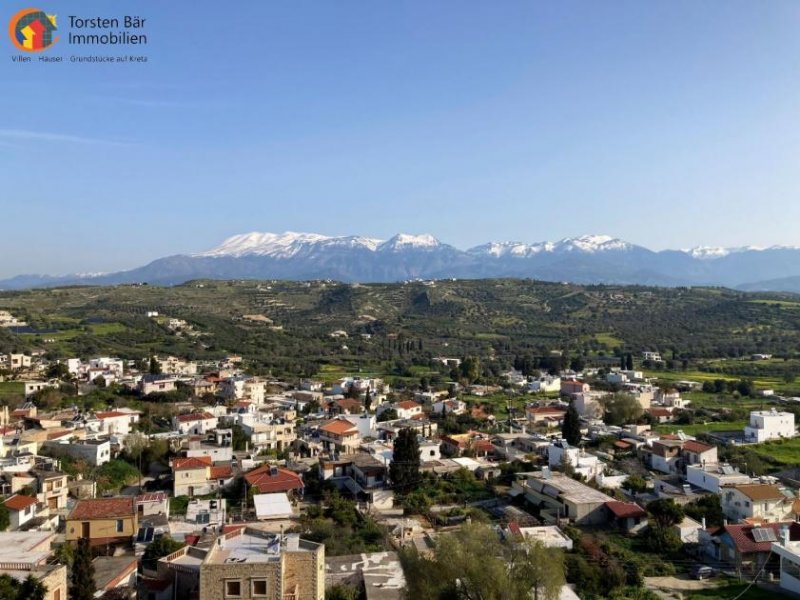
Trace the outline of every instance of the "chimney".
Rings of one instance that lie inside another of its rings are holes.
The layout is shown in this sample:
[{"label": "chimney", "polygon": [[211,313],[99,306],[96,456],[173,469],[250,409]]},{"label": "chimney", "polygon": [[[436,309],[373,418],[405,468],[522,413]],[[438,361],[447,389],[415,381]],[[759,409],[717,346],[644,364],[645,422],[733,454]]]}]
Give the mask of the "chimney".
[{"label": "chimney", "polygon": [[706,530],[706,518],[704,517],[703,516],[701,521],[702,525],[702,529]]}]

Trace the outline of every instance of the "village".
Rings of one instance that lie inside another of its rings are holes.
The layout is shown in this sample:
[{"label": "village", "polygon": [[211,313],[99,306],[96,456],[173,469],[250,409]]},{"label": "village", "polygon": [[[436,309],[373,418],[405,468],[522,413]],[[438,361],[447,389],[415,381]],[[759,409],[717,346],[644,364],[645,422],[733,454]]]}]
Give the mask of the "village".
[{"label": "village", "polygon": [[[9,525],[0,535],[0,572],[39,578],[52,600],[67,598],[67,567],[58,560],[66,547],[85,541],[91,549],[97,598],[256,598],[280,589],[282,599],[323,598],[333,589],[347,587],[372,600],[401,599],[407,581],[397,552],[409,547],[430,554],[440,533],[474,520],[487,522],[504,538],[524,537],[567,551],[597,531],[672,547],[671,555],[684,557],[645,582],[653,589],[695,589],[720,575],[741,581],[762,580],[777,589],[800,593],[800,479],[794,471],[760,476],[722,460],[722,450],[795,437],[795,414],[781,409],[769,390],[769,407],[751,411],[742,431],[716,432],[702,440],[679,429],[659,430],[692,403],[681,395],[699,387],[695,381],[681,381],[673,388],[660,387],[624,359],[619,367],[526,376],[514,370],[503,374],[504,386],[462,386],[454,381],[440,388],[396,391],[380,377],[348,376],[329,383],[312,379],[289,382],[247,375],[241,356],[203,364],[171,356],[153,356],[138,362],[109,357],[48,361],[36,353],[0,356],[7,378],[21,383],[25,398],[18,406],[4,406],[0,415],[0,478]],[[345,500],[361,521],[379,531],[372,544],[349,546],[314,529],[321,507]],[[510,410],[499,419],[490,405],[464,399],[496,393],[501,388],[525,402],[523,411]],[[418,456],[411,488],[403,489],[393,462],[408,438]],[[117,392],[102,410],[81,408],[80,397],[111,389]],[[67,384],[77,391],[73,406],[48,407],[47,397]],[[627,409],[639,417],[615,426],[603,421],[604,413]],[[436,361],[458,369],[464,358],[438,357]],[[141,408],[149,399],[163,408],[157,415]],[[577,598],[574,587],[564,586],[561,598]],[[657,353],[645,353],[640,361],[661,361]]]}]

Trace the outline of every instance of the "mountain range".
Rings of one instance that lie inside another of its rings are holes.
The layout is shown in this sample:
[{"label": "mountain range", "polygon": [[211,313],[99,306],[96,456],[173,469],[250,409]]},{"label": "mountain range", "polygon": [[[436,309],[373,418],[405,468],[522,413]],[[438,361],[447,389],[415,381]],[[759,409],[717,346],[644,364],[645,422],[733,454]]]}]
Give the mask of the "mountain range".
[{"label": "mountain range", "polygon": [[331,279],[348,282],[393,282],[414,279],[475,278],[528,278],[589,284],[594,283],[670,286],[725,286],[751,291],[781,291],[800,292],[800,248],[787,246],[723,248],[702,246],[690,249],[656,251],[605,235],[589,235],[552,242],[491,242],[465,250],[443,243],[431,235],[398,234],[387,240],[353,236],[333,237],[309,233],[250,233],[233,236],[211,250],[196,254],[168,256],[132,270],[101,274],[77,274],[65,276],[21,275],[0,282],[0,289],[18,289],[80,284],[103,285],[144,282],[159,285],[172,285],[195,279],[279,279],[294,280]]}]

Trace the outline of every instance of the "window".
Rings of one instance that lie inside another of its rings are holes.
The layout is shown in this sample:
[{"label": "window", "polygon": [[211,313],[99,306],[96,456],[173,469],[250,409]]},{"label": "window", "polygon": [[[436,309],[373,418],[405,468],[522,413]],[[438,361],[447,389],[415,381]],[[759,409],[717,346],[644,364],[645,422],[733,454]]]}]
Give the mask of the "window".
[{"label": "window", "polygon": [[251,582],[252,592],[251,590],[251,595],[255,597],[260,596],[267,596],[267,579],[252,579]]},{"label": "window", "polygon": [[229,580],[225,582],[225,597],[241,597],[241,581],[237,580]]},{"label": "window", "polygon": [[120,533],[124,531],[124,520],[120,519],[119,518],[116,522],[116,530],[119,534]]}]

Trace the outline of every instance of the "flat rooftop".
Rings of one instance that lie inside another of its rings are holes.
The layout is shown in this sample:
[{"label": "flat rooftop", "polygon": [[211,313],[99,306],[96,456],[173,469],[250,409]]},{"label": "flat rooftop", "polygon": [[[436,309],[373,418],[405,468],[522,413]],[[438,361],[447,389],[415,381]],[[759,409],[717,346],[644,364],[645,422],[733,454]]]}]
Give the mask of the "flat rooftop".
[{"label": "flat rooftop", "polygon": [[55,536],[52,532],[28,531],[0,532],[0,569],[10,569],[21,568],[28,569],[44,564],[51,554],[50,545]]},{"label": "flat rooftop", "polygon": [[[528,473],[528,481],[537,485],[544,485],[543,493],[555,498],[559,496],[566,500],[577,504],[586,503],[603,503],[614,500],[614,499],[599,491],[560,473],[553,473],[548,477],[542,472],[535,472],[533,473]],[[557,494],[548,494],[547,488],[551,488]]]},{"label": "flat rooftop", "polygon": [[299,534],[283,534],[283,545],[280,535],[247,528],[232,532],[217,539],[206,560],[207,564],[267,563],[281,560],[280,556],[283,551],[293,552],[316,549],[317,544],[301,540]]},{"label": "flat rooftop", "polygon": [[556,526],[538,526],[536,527],[523,527],[519,530],[525,537],[540,541],[545,547],[559,547],[567,543],[571,544],[571,539]]}]

